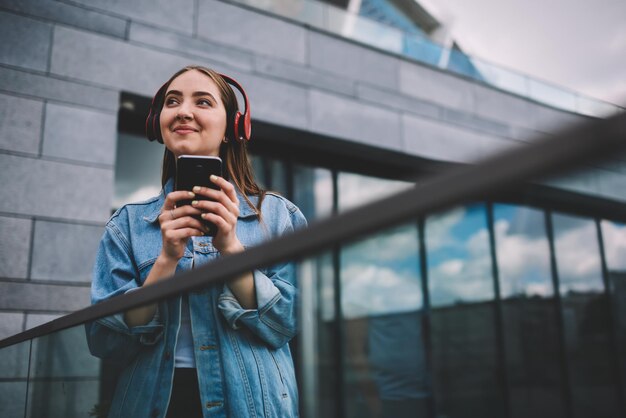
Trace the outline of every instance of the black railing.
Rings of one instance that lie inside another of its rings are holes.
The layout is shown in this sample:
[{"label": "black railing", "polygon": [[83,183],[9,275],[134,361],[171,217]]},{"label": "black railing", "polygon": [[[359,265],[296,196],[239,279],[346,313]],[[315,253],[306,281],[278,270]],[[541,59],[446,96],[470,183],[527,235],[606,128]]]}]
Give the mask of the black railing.
[{"label": "black railing", "polygon": [[580,125],[567,127],[553,137],[484,160],[478,164],[459,167],[420,183],[413,188],[388,198],[340,214],[314,224],[308,228],[279,238],[239,254],[223,257],[205,266],[180,274],[180,280],[167,280],[80,310],[0,341],[1,348],[89,322],[93,320],[190,291],[220,281],[225,281],[247,271],[277,263],[305,257],[338,244],[342,244],[394,225],[471,200],[484,199],[509,187],[531,181],[615,154],[626,147],[626,113],[621,113],[607,119],[590,121]]}]

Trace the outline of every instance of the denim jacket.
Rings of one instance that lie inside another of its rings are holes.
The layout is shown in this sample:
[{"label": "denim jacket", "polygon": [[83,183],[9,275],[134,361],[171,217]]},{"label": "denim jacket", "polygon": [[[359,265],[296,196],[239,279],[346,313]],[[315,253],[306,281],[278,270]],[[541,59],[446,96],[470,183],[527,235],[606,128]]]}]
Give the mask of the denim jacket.
[{"label": "denim jacket", "polygon": [[[204,417],[296,417],[298,413],[298,397],[293,364],[288,342],[296,333],[296,294],[294,266],[290,263],[253,271],[258,309],[243,309],[226,284],[212,285],[188,295],[195,358]],[[160,302],[154,318],[146,325],[129,328],[120,314],[94,321],[86,327],[91,353],[101,358],[122,362],[126,365],[119,379],[109,413],[109,417],[163,417],[167,411],[174,371],[174,357],[181,318],[181,296]],[[108,221],[97,255],[92,286],[92,303],[97,303],[141,287],[161,250],[162,242],[158,217],[166,195],[173,188],[170,180],[159,196],[141,203],[124,205]],[[304,216],[294,204],[277,195],[268,193],[263,201],[261,221],[241,196],[237,235],[245,248],[307,225]],[[209,237],[195,237],[189,240],[187,247],[177,266],[176,273],[210,261],[220,256]],[[249,197],[253,204],[257,204],[257,197]]]}]

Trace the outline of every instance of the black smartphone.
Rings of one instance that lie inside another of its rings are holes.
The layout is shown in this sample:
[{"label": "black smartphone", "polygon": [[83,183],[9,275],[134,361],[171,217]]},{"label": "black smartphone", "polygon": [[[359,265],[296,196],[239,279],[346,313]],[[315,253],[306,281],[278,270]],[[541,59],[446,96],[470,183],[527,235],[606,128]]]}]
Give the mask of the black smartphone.
[{"label": "black smartphone", "polygon": [[[185,190],[192,191],[194,186],[208,187],[219,191],[219,186],[209,180],[211,175],[222,176],[222,161],[219,157],[207,156],[182,155],[177,158],[176,169],[175,190]],[[212,223],[199,218],[209,229],[207,235],[214,236],[217,231],[216,226]],[[192,199],[178,201],[177,205],[179,206],[191,204]],[[210,200],[203,196],[197,195],[195,200]]]}]

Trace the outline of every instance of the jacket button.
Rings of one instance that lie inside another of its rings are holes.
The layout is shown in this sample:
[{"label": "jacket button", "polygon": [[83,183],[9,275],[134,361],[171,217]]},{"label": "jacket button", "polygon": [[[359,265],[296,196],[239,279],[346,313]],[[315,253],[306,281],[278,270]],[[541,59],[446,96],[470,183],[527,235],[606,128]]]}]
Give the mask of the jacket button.
[{"label": "jacket button", "polygon": [[164,356],[166,360],[170,360],[171,356],[170,352],[168,351],[166,351],[164,355]]}]

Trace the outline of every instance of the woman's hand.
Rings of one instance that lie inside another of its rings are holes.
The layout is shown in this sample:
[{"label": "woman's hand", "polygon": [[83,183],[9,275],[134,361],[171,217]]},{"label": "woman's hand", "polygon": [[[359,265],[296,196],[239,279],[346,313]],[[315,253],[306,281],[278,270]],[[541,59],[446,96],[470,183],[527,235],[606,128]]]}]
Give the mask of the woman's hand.
[{"label": "woman's hand", "polygon": [[210,188],[197,186],[193,189],[196,195],[206,197],[212,200],[194,200],[192,204],[194,208],[199,209],[202,213],[202,218],[216,225],[217,232],[213,240],[213,246],[223,254],[230,254],[243,251],[244,247],[238,239],[236,233],[236,227],[239,214],[239,201],[233,185],[221,177],[215,176],[211,176],[211,181],[221,188],[216,190]]},{"label": "woman's hand", "polygon": [[177,262],[183,255],[188,239],[193,236],[202,236],[207,232],[207,228],[197,217],[202,211],[189,205],[182,205],[176,208],[176,203],[182,200],[190,200],[197,196],[193,193],[188,191],[174,191],[167,195],[159,217],[163,244],[160,256],[167,260]]}]

